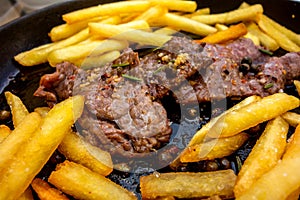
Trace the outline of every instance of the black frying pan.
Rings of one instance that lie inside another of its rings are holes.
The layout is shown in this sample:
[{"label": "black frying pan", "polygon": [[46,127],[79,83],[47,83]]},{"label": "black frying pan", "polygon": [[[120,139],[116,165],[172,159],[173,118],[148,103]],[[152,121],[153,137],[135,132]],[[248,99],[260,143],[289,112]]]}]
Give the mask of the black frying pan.
[{"label": "black frying pan", "polygon": [[[0,52],[0,110],[8,108],[3,96],[3,92],[7,90],[12,91],[20,97],[21,97],[27,107],[31,110],[35,107],[45,104],[39,98],[33,97],[33,93],[38,86],[40,76],[55,70],[46,64],[33,67],[22,67],[12,59],[18,53],[49,42],[48,33],[52,27],[62,23],[61,15],[67,12],[81,8],[96,5],[102,3],[113,2],[113,0],[78,0],[76,1],[68,1],[54,5],[32,13],[0,27],[0,43],[1,45]],[[281,0],[246,0],[249,4],[260,3],[263,5],[266,14],[280,23],[293,30],[300,33],[300,2]],[[237,8],[243,0],[197,0],[199,7],[210,7],[213,13],[228,11]],[[125,187],[139,194],[138,185],[138,176],[131,174],[114,173],[109,177],[114,181],[119,183]],[[9,120],[4,122],[10,124]]]}]

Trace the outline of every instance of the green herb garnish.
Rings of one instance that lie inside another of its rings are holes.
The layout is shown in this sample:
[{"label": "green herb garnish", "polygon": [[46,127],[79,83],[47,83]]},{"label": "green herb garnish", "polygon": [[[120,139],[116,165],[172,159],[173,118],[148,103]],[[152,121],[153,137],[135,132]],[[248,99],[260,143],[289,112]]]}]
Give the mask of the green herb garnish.
[{"label": "green herb garnish", "polygon": [[123,67],[129,66],[131,64],[128,62],[124,62],[126,63],[114,64],[111,66],[112,68]]},{"label": "green herb garnish", "polygon": [[270,51],[265,49],[259,48],[259,51],[270,56],[274,55],[272,54],[274,53]]},{"label": "green herb garnish", "polygon": [[264,89],[268,89],[272,87],[273,87],[274,84],[272,83],[266,83],[268,84],[264,85]]},{"label": "green herb garnish", "polygon": [[126,74],[122,74],[122,77],[135,81],[142,81],[142,79],[137,77]]},{"label": "green herb garnish", "polygon": [[164,70],[166,67],[165,65],[164,65],[160,67],[153,72],[154,75]]}]

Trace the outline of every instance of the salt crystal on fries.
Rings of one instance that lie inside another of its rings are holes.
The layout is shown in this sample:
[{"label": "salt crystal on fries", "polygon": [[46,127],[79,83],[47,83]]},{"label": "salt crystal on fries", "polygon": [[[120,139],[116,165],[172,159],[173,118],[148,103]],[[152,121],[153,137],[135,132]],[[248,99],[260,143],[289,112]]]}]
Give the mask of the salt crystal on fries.
[{"label": "salt crystal on fries", "polygon": [[93,200],[108,200],[106,199],[115,200],[135,200],[137,199],[134,194],[128,191],[104,176],[92,171],[87,168],[75,163],[69,161],[65,161],[57,166],[55,171],[52,172],[48,180],[52,184],[67,194],[69,194],[76,198],[80,199]]},{"label": "salt crystal on fries", "polygon": [[150,3],[147,1],[136,1],[132,2],[128,1],[123,1],[119,2],[109,3],[97,6],[87,8],[71,12],[63,15],[63,20],[70,24],[80,21],[99,16],[107,16],[118,15],[123,13],[142,12],[146,10],[150,7]]},{"label": "salt crystal on fries", "polygon": [[37,194],[39,198],[39,199],[44,200],[69,200],[69,198],[60,191],[55,188],[51,187],[47,182],[39,178],[35,178],[32,182],[31,185],[34,190]]},{"label": "salt crystal on fries", "polygon": [[257,16],[258,13],[263,13],[263,8],[260,4],[256,4],[246,8],[233,10],[228,12],[216,14],[206,15],[201,15],[192,17],[191,19],[207,24],[215,24],[219,23],[224,24],[230,24],[239,22],[244,21],[254,20]]},{"label": "salt crystal on fries", "polygon": [[244,133],[240,133],[238,134],[230,137],[215,139],[205,142],[187,147],[181,154],[180,156],[180,160],[182,163],[189,162],[197,162],[203,160],[213,160],[218,158],[222,158],[230,155],[243,145],[248,138],[249,138],[248,134]]},{"label": "salt crystal on fries", "polygon": [[239,197],[235,199],[239,200],[262,199],[279,200],[286,199],[289,195],[296,191],[300,186],[300,172],[299,168],[300,164],[300,153],[299,155],[300,149],[300,126],[297,126],[296,130],[295,130],[293,139],[291,143],[283,156],[282,160],[277,163],[277,165],[263,175],[257,180],[253,184],[247,191]]},{"label": "salt crystal on fries", "polygon": [[217,195],[223,198],[233,198],[233,187],[236,180],[236,176],[232,170],[219,170],[221,171],[207,172],[199,172],[197,173],[187,172],[169,173],[153,174],[146,176],[142,176],[140,179],[140,184],[142,196],[143,199],[154,199],[158,197],[172,196],[180,198],[202,198]]},{"label": "salt crystal on fries", "polygon": [[288,132],[289,126],[285,120],[280,117],[277,117],[273,120],[269,121],[264,131],[258,140],[247,158],[242,166],[241,170],[238,174],[237,181],[234,188],[235,198],[240,196],[251,187],[252,184],[265,173],[274,167],[280,159],[284,151],[285,151],[287,134]]},{"label": "salt crystal on fries", "polygon": [[[84,100],[82,96],[74,96],[55,105],[43,119],[41,125],[36,130],[32,137],[25,142],[21,147],[12,157],[10,157],[11,160],[8,165],[2,166],[1,164],[0,186],[1,190],[0,199],[11,200],[18,198],[26,189],[34,178],[40,171],[63,139],[66,133],[81,114],[84,106]],[[35,125],[31,125],[28,129],[32,128]],[[30,125],[30,121],[25,124]],[[16,128],[22,127],[21,124]],[[5,141],[9,141],[7,137]],[[1,158],[4,156],[2,153]],[[28,117],[32,115],[29,114]]]},{"label": "salt crystal on fries", "polygon": [[218,119],[211,128],[208,134],[209,137],[217,138],[218,137],[228,137],[237,134],[258,124],[264,122],[282,114],[286,112],[299,106],[299,99],[291,95],[288,95],[284,93],[277,93],[272,95],[265,97],[258,101],[250,104],[239,109],[227,113]]},{"label": "salt crystal on fries", "polygon": [[198,40],[195,40],[195,42],[200,43],[208,43],[212,44],[223,43],[228,42],[228,41],[237,39],[237,38],[241,37],[247,33],[247,29],[245,25],[246,24],[240,23],[239,24],[230,26],[228,29],[216,32],[207,36],[202,39]]},{"label": "salt crystal on fries", "polygon": [[113,169],[113,165],[111,157],[109,153],[98,148],[86,142],[75,133],[71,131],[69,132],[68,132],[59,146],[58,149],[66,158],[72,161],[83,165],[95,172],[101,174],[105,176],[111,173]]}]

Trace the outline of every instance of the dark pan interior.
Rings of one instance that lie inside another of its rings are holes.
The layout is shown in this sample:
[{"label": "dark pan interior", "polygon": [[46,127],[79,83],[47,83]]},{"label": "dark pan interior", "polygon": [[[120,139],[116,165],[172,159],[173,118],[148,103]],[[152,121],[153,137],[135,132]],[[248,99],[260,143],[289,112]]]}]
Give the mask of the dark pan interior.
[{"label": "dark pan interior", "polygon": [[[47,64],[27,68],[21,66],[12,59],[18,53],[49,42],[48,33],[52,27],[62,23],[61,15],[67,12],[78,9],[103,3],[114,2],[110,0],[78,0],[76,1],[69,1],[57,4],[35,12],[18,19],[10,23],[0,27],[0,42],[1,46],[0,51],[0,110],[4,109],[8,110],[8,106],[5,102],[3,92],[7,90],[12,91],[19,96],[23,100],[25,105],[31,110],[37,106],[46,105],[39,98],[33,97],[33,93],[38,86],[39,79],[43,74],[52,72],[54,69]],[[263,6],[267,15],[289,28],[300,33],[299,19],[300,15],[300,4],[294,1],[276,0],[246,0],[249,4],[261,3]],[[210,7],[213,13],[228,11],[238,7],[242,2],[242,0],[198,0],[198,7]],[[111,179],[139,195],[138,185],[139,175],[135,174],[114,172],[110,176]],[[250,143],[241,154],[247,153],[252,148]],[[10,120],[4,123],[11,124]]]}]

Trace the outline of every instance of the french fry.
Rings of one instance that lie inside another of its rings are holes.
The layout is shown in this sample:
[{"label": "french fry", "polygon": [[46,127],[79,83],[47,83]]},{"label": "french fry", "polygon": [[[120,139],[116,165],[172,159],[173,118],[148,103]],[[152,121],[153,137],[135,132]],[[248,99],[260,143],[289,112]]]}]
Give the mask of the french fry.
[{"label": "french fry", "polygon": [[258,46],[260,45],[260,41],[258,37],[257,36],[250,32],[249,31],[247,28],[248,31],[246,35],[243,36],[246,38],[251,39],[254,44]]},{"label": "french fry", "polygon": [[300,150],[299,140],[300,136],[300,126],[297,127],[294,133],[293,142],[290,144],[281,161],[277,163],[277,165],[263,175],[257,180],[253,184],[247,191],[239,197],[235,199],[239,200],[252,199],[254,198],[257,199],[263,199],[278,200],[285,199],[296,190],[300,187],[300,173],[299,168],[300,162],[300,158],[299,154]]},{"label": "french fry", "polygon": [[[71,127],[75,121],[81,114],[83,109],[84,101],[83,96],[74,96],[55,105],[43,119],[41,124],[32,137],[23,145],[22,145],[20,150],[12,157],[10,162],[1,173],[0,184],[1,191],[0,195],[0,199],[4,199],[9,200],[18,198],[26,189],[30,184],[34,178],[40,171],[63,139],[66,133]],[[1,154],[1,160],[3,155]],[[27,123],[29,127],[29,122]]]},{"label": "french fry", "polygon": [[142,176],[140,179],[140,187],[143,200],[144,199],[154,199],[158,197],[165,196],[172,196],[180,198],[200,198],[218,195],[223,198],[233,198],[233,188],[236,178],[236,176],[232,170],[219,170],[221,171],[207,172],[201,172],[195,173],[187,172],[169,173],[153,174],[146,176]]},{"label": "french fry", "polygon": [[48,113],[50,110],[50,108],[48,107],[36,107],[35,109],[34,107],[34,112],[38,112],[37,113],[41,115],[39,116],[45,117]]},{"label": "french fry", "polygon": [[239,24],[230,26],[228,29],[221,31],[219,31],[207,36],[200,40],[195,40],[195,42],[200,43],[208,43],[212,44],[223,43],[227,42],[231,40],[234,40],[246,34],[247,33],[247,29],[245,25],[246,24],[240,23]]},{"label": "french fry", "polygon": [[300,46],[299,46],[287,37],[284,33],[279,30],[274,26],[272,24],[269,19],[269,18],[264,15],[260,14],[257,21],[259,27],[266,33],[271,37],[278,43],[281,48],[287,51],[294,52],[299,52],[300,50]]},{"label": "french fry", "polygon": [[227,113],[218,119],[213,125],[208,133],[209,137],[215,138],[222,137],[228,137],[234,135],[252,127],[260,123],[267,121],[284,113],[299,106],[299,99],[293,96],[282,93],[278,93],[265,97],[258,101],[250,104],[239,109]]},{"label": "french fry", "polygon": [[293,82],[296,88],[298,94],[300,97],[300,81],[296,80],[293,81]]},{"label": "french fry", "polygon": [[206,7],[208,8],[203,8],[199,9],[192,13],[183,15],[185,17],[191,18],[191,17],[199,15],[206,15],[210,14],[210,8]]},{"label": "french fry", "polygon": [[[29,141],[32,137],[34,133],[39,126],[42,120],[39,114],[34,112],[25,116],[25,117],[22,121],[3,141],[0,146],[0,172],[3,172],[7,167],[7,166],[12,159],[14,159],[15,154],[22,149],[23,149],[24,144]],[[0,174],[0,178],[2,177]]]},{"label": "french fry", "polygon": [[0,125],[0,144],[11,132],[11,131],[9,127],[5,125]]},{"label": "french fry", "polygon": [[[18,62],[24,66],[32,66],[44,63],[48,61],[48,57],[50,53],[56,50],[63,49],[70,46],[81,42],[89,38],[89,30],[90,29],[86,28],[72,36],[64,40],[59,41],[54,43],[42,45],[42,46],[23,52],[15,56],[14,59]],[[114,16],[116,17],[111,17],[102,21],[101,23],[109,23],[113,24],[115,23],[119,23],[120,19],[118,16]]]},{"label": "french fry", "polygon": [[279,47],[278,43],[271,37],[260,30],[259,27],[253,22],[251,22],[247,24],[247,27],[248,31],[254,35],[259,38],[260,43],[265,47],[270,50],[273,51],[277,50]]},{"label": "french fry", "polygon": [[17,96],[8,91],[4,93],[8,104],[10,107],[12,114],[12,118],[14,126],[15,127],[16,127],[21,123],[25,116],[29,113],[27,109],[20,98]]},{"label": "french fry", "polygon": [[106,199],[115,200],[120,200],[118,199],[127,200],[133,200],[137,199],[134,194],[128,191],[127,190],[101,175],[92,171],[87,168],[73,162],[65,161],[57,166],[55,171],[53,171],[48,179],[49,182],[67,194],[69,194],[76,198],[90,200],[94,199],[101,200],[108,200]]},{"label": "french fry", "polygon": [[84,20],[76,23],[70,24],[63,24],[53,27],[49,33],[50,34],[48,34],[51,39],[52,42],[55,42],[60,40],[65,39],[77,33],[87,27],[89,22],[98,22],[102,20],[106,17],[95,17],[95,18]]},{"label": "french fry", "polygon": [[176,30],[181,30],[192,33],[202,36],[207,36],[205,35],[211,34],[217,31],[217,29],[209,25],[192,20],[186,17],[181,16],[170,13],[167,13],[158,19],[160,20],[155,22],[156,23],[152,23],[152,25],[156,26],[156,25],[172,27],[173,28]]},{"label": "french fry", "polygon": [[219,23],[215,25],[215,27],[218,31],[222,31],[228,29],[228,26],[227,26],[223,24],[219,24]]},{"label": "french fry", "polygon": [[104,40],[100,41],[96,40],[91,42],[75,45],[54,51],[48,56],[48,62],[49,62],[51,66],[56,66],[55,65],[64,61],[68,61],[70,62],[75,61],[79,59],[85,58],[88,56],[95,56],[100,55],[104,53],[116,50],[121,50],[127,47],[128,45],[129,44],[125,41],[113,40]]},{"label": "french fry", "polygon": [[252,184],[265,173],[274,167],[280,159],[283,154],[285,150],[286,144],[286,139],[289,127],[285,120],[280,117],[277,117],[273,120],[269,121],[267,125],[265,130],[258,140],[247,158],[242,166],[241,170],[238,174],[237,181],[235,185],[234,190],[235,198],[240,196],[251,187]]},{"label": "french fry", "polygon": [[291,126],[296,127],[297,127],[298,124],[300,124],[300,114],[299,114],[292,112],[287,112],[283,114],[282,113],[282,118],[286,120]]},{"label": "french fry", "polygon": [[263,13],[263,8],[260,4],[256,4],[246,8],[233,10],[228,12],[216,14],[206,15],[201,15],[192,17],[191,19],[207,24],[215,24],[219,23],[224,24],[231,24],[246,21],[254,20],[257,16],[258,13]]},{"label": "french fry", "polygon": [[75,64],[83,69],[90,69],[92,68],[104,66],[104,65],[113,61],[119,57],[121,55],[119,51],[112,51],[105,53],[101,55],[95,56],[89,56],[85,58],[78,60],[78,64],[75,60],[74,64]]},{"label": "french fry", "polygon": [[167,9],[163,7],[159,6],[154,6],[156,7],[151,7],[147,10],[135,18],[134,17],[133,21],[140,20],[144,20],[148,22],[149,21],[155,19],[159,19],[157,18],[163,15],[167,12]]},{"label": "french fry", "polygon": [[146,32],[147,31],[136,30],[132,28],[127,28],[115,25],[101,24],[90,23],[89,25],[90,27],[91,33],[94,34],[108,38],[109,38],[113,37],[114,39],[125,40],[142,44],[149,45],[157,46],[161,46],[171,39],[171,36],[169,36],[158,34]]},{"label": "french fry", "polygon": [[180,156],[180,160],[182,163],[187,162],[197,162],[203,160],[213,160],[217,158],[222,158],[230,155],[243,145],[245,141],[249,138],[248,134],[244,133],[241,133],[230,137],[224,138],[215,139],[205,142],[191,146],[187,147],[181,154]]},{"label": "french fry", "polygon": [[81,164],[95,172],[105,176],[110,174],[111,173],[113,169],[113,165],[111,157],[109,153],[89,144],[90,143],[86,142],[75,133],[71,131],[71,132],[67,133],[63,140],[59,146],[58,149],[65,157],[71,161]]},{"label": "french fry", "polygon": [[25,190],[24,194],[23,192],[22,195],[16,200],[34,200],[34,199],[31,188],[29,187]]},{"label": "french fry", "polygon": [[60,191],[55,188],[51,187],[47,182],[39,178],[35,178],[32,182],[31,185],[34,190],[37,194],[40,200],[69,200],[69,198]]},{"label": "french fry", "polygon": [[170,35],[172,35],[178,32],[178,31],[173,28],[168,27],[165,27],[158,29],[154,31],[155,34]]},{"label": "french fry", "polygon": [[123,2],[118,2],[103,4],[104,5],[95,6],[75,11],[65,14],[62,16],[63,20],[70,24],[80,21],[88,19],[99,16],[109,16],[118,15],[124,13],[143,12],[149,8],[151,4],[147,1],[136,1],[132,2],[128,1],[121,1]]},{"label": "french fry", "polygon": [[193,12],[195,11],[197,7],[197,3],[194,1],[183,1],[165,0],[150,0],[148,1],[152,4],[150,5],[160,5],[164,7],[168,8],[168,10],[176,11],[189,12]]}]

